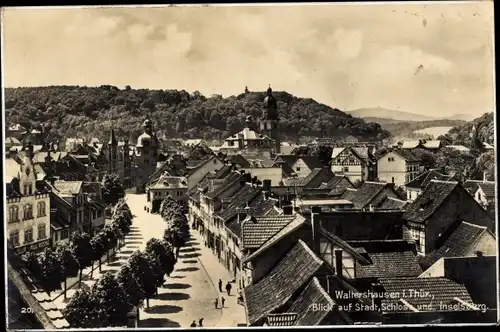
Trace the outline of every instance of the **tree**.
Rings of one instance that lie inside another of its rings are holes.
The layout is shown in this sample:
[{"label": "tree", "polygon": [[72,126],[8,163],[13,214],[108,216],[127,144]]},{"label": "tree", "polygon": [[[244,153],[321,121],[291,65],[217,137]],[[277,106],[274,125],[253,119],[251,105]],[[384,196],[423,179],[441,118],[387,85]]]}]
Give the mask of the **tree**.
[{"label": "tree", "polygon": [[115,174],[107,174],[103,177],[102,184],[102,197],[106,204],[113,205],[117,203],[121,199],[125,196],[124,190],[122,185],[120,182],[119,177]]},{"label": "tree", "polygon": [[165,274],[170,275],[173,269],[175,262],[175,258],[171,244],[154,238],[147,242],[145,252],[153,256],[154,256],[159,263],[164,275]]},{"label": "tree", "polygon": [[147,259],[152,272],[154,278],[155,290],[155,295],[158,295],[158,287],[162,286],[165,281],[164,277],[165,273],[164,272],[161,264],[158,259],[154,254],[145,252],[145,255]]},{"label": "tree", "polygon": [[425,167],[426,170],[432,169],[436,167],[436,156],[435,154],[424,149],[415,149],[411,152],[421,160],[421,165]]},{"label": "tree", "polygon": [[67,278],[77,277],[79,269],[78,263],[68,245],[64,244],[65,245],[59,245],[56,249],[60,257],[61,263],[64,273],[64,299],[67,295]]},{"label": "tree", "polygon": [[140,306],[145,296],[144,290],[143,290],[138,282],[134,276],[129,262],[125,263],[120,269],[117,274],[117,280],[122,286],[125,292],[126,297],[128,302],[131,306],[138,307]]},{"label": "tree", "polygon": [[127,316],[129,309],[126,293],[112,272],[107,272],[93,285],[93,294],[98,300],[101,307],[106,315],[106,319],[111,326],[118,326],[126,324]]},{"label": "tree", "polygon": [[64,279],[64,270],[59,256],[49,246],[42,252],[37,255],[38,263],[38,274],[35,276],[42,285],[44,290],[50,295],[51,292],[55,290],[61,289],[61,284]]},{"label": "tree", "polygon": [[168,276],[173,272],[176,261],[176,258],[172,244],[168,242],[163,239],[162,241],[161,239],[161,243],[165,249],[165,254],[166,258],[163,262],[163,266],[165,274]]},{"label": "tree", "polygon": [[137,281],[144,293],[147,303],[147,307],[149,307],[149,298],[155,295],[156,291],[156,279],[154,274],[149,264],[150,263],[146,255],[139,251],[135,251],[132,255],[129,260],[130,268],[134,277]]},{"label": "tree", "polygon": [[101,270],[102,261],[101,260],[103,255],[105,254],[107,245],[108,245],[107,240],[103,235],[104,234],[100,232],[94,236],[90,241],[90,244],[92,248],[92,263],[91,280],[93,277],[94,261],[98,261],[99,269],[100,272]]},{"label": "tree", "polygon": [[79,287],[81,287],[83,269],[92,265],[93,261],[92,260],[93,257],[92,252],[92,247],[90,243],[90,238],[89,234],[85,233],[80,234],[76,232],[72,234],[71,245],[71,250],[75,258],[78,263],[80,271],[79,280]]},{"label": "tree", "polygon": [[77,290],[77,291],[63,310],[63,314],[73,328],[95,328],[108,326],[108,323],[106,319],[106,314],[104,310],[101,306],[97,298],[93,294],[86,290]]},{"label": "tree", "polygon": [[448,148],[444,148],[439,151],[436,160],[436,167],[443,169],[446,174],[454,174],[456,178],[462,182],[469,178],[470,178],[474,168],[475,162],[475,157],[468,153],[463,152]]}]

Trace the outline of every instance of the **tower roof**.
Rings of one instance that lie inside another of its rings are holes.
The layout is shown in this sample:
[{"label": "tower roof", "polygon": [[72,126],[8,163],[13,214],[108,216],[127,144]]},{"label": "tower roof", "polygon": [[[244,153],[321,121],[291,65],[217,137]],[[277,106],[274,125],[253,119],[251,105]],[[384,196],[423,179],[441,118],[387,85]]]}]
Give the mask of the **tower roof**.
[{"label": "tower roof", "polygon": [[267,90],[267,95],[264,99],[264,107],[267,108],[277,108],[277,102],[272,93],[272,89],[269,85],[269,87]]}]

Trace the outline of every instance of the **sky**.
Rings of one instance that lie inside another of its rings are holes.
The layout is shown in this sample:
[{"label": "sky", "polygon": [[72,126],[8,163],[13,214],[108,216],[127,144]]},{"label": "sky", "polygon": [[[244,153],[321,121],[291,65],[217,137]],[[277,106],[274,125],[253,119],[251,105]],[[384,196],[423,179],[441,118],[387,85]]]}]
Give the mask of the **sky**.
[{"label": "sky", "polygon": [[467,3],[338,4],[270,6],[172,7],[140,8],[8,8],[3,11],[3,80],[6,87],[60,85],[98,86],[106,84],[122,87],[198,91],[205,95],[220,94],[224,96],[241,94],[247,85],[250,91],[264,91],[270,83],[274,90],[288,92],[299,97],[310,98],[345,111],[361,108],[380,107],[438,117],[466,114],[480,115],[494,110],[493,1],[480,1]]}]

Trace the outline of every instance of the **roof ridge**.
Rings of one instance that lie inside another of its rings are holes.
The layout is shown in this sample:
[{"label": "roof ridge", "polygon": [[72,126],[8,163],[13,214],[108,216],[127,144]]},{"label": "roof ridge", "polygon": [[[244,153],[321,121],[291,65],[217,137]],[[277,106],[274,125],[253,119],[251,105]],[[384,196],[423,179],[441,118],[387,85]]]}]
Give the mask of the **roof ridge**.
[{"label": "roof ridge", "polygon": [[[312,249],[301,239],[299,239],[295,247],[299,245],[307,251],[313,258],[316,262],[321,264],[322,266],[324,263],[324,261],[316,255]],[[277,234],[276,232],[275,236]],[[293,251],[293,248],[292,249]]]},{"label": "roof ridge", "polygon": [[453,184],[457,184],[460,182],[456,181],[449,181],[443,180],[431,179],[430,182],[443,183]]},{"label": "roof ridge", "polygon": [[467,224],[467,225],[475,227],[481,229],[486,230],[487,228],[486,226],[482,226],[478,225],[462,220],[461,223],[463,224]]},{"label": "roof ridge", "polygon": [[326,298],[328,302],[332,305],[336,304],[336,303],[323,287],[321,285],[319,281],[316,276],[314,276],[310,284],[316,286],[321,294]]}]

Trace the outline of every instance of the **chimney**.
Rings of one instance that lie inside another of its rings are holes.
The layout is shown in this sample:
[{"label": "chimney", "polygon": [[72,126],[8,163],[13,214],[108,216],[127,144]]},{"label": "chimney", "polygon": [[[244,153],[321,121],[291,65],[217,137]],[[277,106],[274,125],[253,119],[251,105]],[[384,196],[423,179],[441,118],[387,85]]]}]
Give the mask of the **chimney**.
[{"label": "chimney", "polygon": [[382,293],[384,293],[383,287],[379,284],[377,283],[373,283],[371,284],[372,292],[372,303],[376,308],[377,312],[381,310],[382,295]]},{"label": "chimney", "polygon": [[487,171],[483,171],[483,182],[486,182],[487,181],[486,172]]},{"label": "chimney", "polygon": [[317,206],[313,206],[311,209],[311,214],[312,236],[312,241],[313,249],[315,253],[320,254],[320,236],[321,222],[319,218],[321,213],[321,207]]},{"label": "chimney", "polygon": [[266,192],[270,192],[271,190],[271,180],[267,179],[265,179],[264,181],[263,179],[262,190]]},{"label": "chimney", "polygon": [[369,210],[370,212],[374,212],[375,210],[374,205],[372,204],[369,205]]},{"label": "chimney", "polygon": [[283,214],[286,215],[293,215],[293,206],[289,205],[287,205],[282,207],[283,210]]},{"label": "chimney", "polygon": [[336,275],[340,278],[343,277],[343,264],[342,257],[343,253],[342,249],[336,249],[334,250],[335,260],[335,271]]},{"label": "chimney", "polygon": [[476,257],[482,257],[483,256],[483,252],[478,250],[476,251],[475,252]]},{"label": "chimney", "polygon": [[34,156],[34,148],[32,142],[28,142],[27,144],[27,148],[26,153],[28,154],[26,154],[29,159],[32,160]]}]

